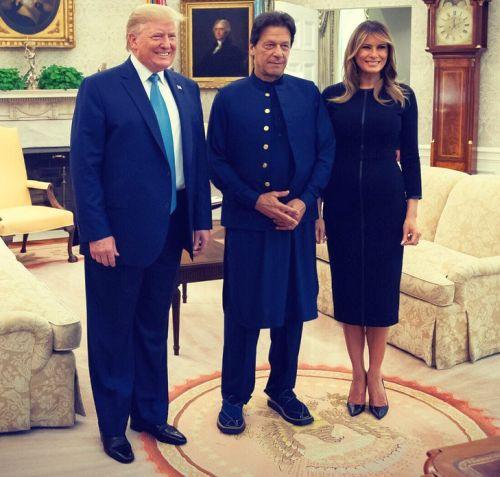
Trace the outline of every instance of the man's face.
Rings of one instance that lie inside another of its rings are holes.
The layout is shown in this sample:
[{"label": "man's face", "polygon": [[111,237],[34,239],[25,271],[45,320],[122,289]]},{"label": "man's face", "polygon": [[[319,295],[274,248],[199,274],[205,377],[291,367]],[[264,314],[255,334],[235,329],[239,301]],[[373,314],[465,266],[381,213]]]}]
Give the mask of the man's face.
[{"label": "man's face", "polygon": [[138,33],[130,33],[128,37],[130,49],[141,63],[148,68],[151,72],[156,73],[170,67],[174,60],[176,51],[177,31],[175,23],[173,22],[151,21],[143,25]]},{"label": "man's face", "polygon": [[266,81],[273,81],[280,78],[283,74],[286,67],[291,47],[291,36],[289,30],[285,27],[269,26],[262,32],[258,41],[255,45],[250,45],[250,54],[254,60],[254,71],[257,77]]},{"label": "man's face", "polygon": [[222,41],[226,38],[227,33],[226,29],[223,23],[219,22],[214,26],[213,30],[215,39],[218,41]]}]

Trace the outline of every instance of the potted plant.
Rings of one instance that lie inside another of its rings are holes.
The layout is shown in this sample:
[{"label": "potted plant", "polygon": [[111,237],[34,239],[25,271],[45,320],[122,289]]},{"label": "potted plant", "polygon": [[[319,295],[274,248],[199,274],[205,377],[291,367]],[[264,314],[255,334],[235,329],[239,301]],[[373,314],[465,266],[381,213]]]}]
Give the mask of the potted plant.
[{"label": "potted plant", "polygon": [[74,68],[72,67],[67,67],[56,65],[50,65],[52,66],[42,68],[38,81],[38,89],[77,89],[80,85],[83,79],[83,74]]},{"label": "potted plant", "polygon": [[16,90],[25,89],[26,85],[17,68],[0,68],[0,90]]}]

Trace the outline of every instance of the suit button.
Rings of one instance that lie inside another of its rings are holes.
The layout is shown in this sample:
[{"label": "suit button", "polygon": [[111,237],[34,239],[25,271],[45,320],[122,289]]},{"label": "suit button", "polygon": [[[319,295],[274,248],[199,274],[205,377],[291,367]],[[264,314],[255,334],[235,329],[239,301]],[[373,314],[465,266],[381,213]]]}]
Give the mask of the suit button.
[{"label": "suit button", "polygon": [[262,168],[264,168],[264,169],[268,167],[268,163],[264,162],[263,164],[262,162]]},{"label": "suit button", "polygon": [[266,97],[270,97],[270,93],[268,92],[266,92],[265,95]]},{"label": "suit button", "polygon": [[270,109],[268,108],[267,108],[263,111],[267,114],[271,113],[270,112]]},{"label": "suit button", "polygon": [[267,132],[267,130],[268,132],[270,128],[267,124],[266,126],[264,126],[263,130]]},{"label": "suit button", "polygon": [[264,184],[264,185],[266,188],[270,187],[271,183],[270,185],[270,182],[266,181]]},{"label": "suit button", "polygon": [[268,150],[269,149],[269,145],[268,144],[264,144],[263,147],[264,150]]}]

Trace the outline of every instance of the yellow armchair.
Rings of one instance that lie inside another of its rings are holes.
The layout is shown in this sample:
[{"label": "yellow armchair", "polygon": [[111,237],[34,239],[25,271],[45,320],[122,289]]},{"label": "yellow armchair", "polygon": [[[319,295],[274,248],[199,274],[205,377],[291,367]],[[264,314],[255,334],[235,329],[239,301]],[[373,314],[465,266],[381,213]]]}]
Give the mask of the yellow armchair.
[{"label": "yellow armchair", "polygon": [[[63,208],[58,202],[54,194],[52,184],[38,181],[28,180],[24,159],[17,129],[0,127],[0,235],[6,243],[10,243],[15,235],[22,234],[23,238],[21,253],[25,252],[29,233],[41,232],[58,229],[62,229],[68,232],[68,262],[75,262],[79,259],[72,252],[73,241],[75,229],[73,213]],[[51,207],[32,205],[29,189],[45,190]]]}]

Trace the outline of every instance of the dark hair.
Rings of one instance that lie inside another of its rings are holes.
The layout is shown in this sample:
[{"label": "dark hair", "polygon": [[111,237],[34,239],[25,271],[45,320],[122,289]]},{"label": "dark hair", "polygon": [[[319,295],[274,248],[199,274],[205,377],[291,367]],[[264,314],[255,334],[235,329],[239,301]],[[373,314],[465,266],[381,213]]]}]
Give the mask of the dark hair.
[{"label": "dark hair", "polygon": [[270,12],[266,12],[259,15],[255,18],[251,32],[250,39],[250,43],[255,46],[259,40],[262,33],[266,28],[271,26],[284,27],[289,30],[291,38],[291,45],[293,45],[294,37],[296,32],[296,28],[294,20],[290,15],[284,12],[274,11]]}]

